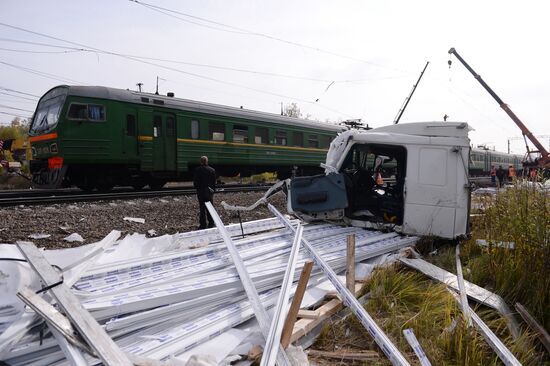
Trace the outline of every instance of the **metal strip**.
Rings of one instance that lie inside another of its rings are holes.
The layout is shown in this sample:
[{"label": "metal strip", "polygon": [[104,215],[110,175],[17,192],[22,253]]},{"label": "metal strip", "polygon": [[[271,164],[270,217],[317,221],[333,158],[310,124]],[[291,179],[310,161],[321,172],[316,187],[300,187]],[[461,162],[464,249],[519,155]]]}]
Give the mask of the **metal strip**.
[{"label": "metal strip", "polygon": [[[519,335],[519,328],[511,311],[505,302],[500,296],[470,282],[464,281],[465,288],[468,296],[471,298],[496,310],[507,320],[507,324],[513,336],[517,338]],[[416,258],[400,258],[399,260],[406,265],[423,273],[432,278],[445,284],[449,287],[458,291],[459,289],[457,281],[457,276],[422,259]]]},{"label": "metal strip", "polygon": [[[522,365],[502,342],[473,310],[470,314],[472,321],[476,328],[483,336],[487,342],[490,346],[495,352],[504,364],[508,366],[520,366]],[[453,291],[449,289],[449,291],[455,298],[460,304],[460,296]]]},{"label": "metal strip", "polygon": [[467,298],[467,294],[465,288],[464,280],[462,271],[462,267],[460,257],[460,249],[459,245],[456,245],[455,257],[456,261],[457,280],[458,284],[461,301],[460,302],[467,326],[471,327],[472,323],[470,318],[471,310]]},{"label": "metal strip", "polygon": [[[343,301],[354,313],[366,329],[386,355],[393,365],[410,365],[406,359],[361,305],[357,300],[340,281],[334,271],[329,267],[305,238],[302,238],[302,243],[314,261],[323,271],[339,293],[342,295]],[[269,210],[280,219],[291,232],[297,231],[290,223],[288,219],[281,214],[274,206],[268,204]]]},{"label": "metal strip", "polygon": [[298,224],[292,247],[292,249],[286,270],[285,275],[274,314],[261,361],[261,366],[274,366],[277,352],[281,347],[280,340],[283,326],[288,309],[289,298],[289,294],[294,278],[294,273],[298,256],[298,253],[302,239],[303,229],[302,225]]},{"label": "metal strip", "polygon": [[[269,321],[268,316],[261,302],[256,289],[232,240],[215,209],[210,202],[206,202],[205,204],[207,208],[227,246],[239,275],[246,293],[254,310],[257,319],[263,334],[267,338],[269,331]],[[290,366],[290,362],[279,343],[279,350],[277,358],[277,363],[279,366],[288,365]]]},{"label": "metal strip", "polygon": [[[89,313],[85,311],[76,297],[65,284],[61,284],[54,287],[50,290],[60,306],[65,312],[90,346],[96,351],[98,355],[106,365],[122,365],[133,366],[130,361]],[[47,286],[55,284],[59,281],[59,276],[34,244],[30,243],[20,242],[17,246],[38,275]]]},{"label": "metal strip", "polygon": [[415,353],[419,360],[422,366],[431,366],[430,362],[418,341],[412,329],[408,328],[410,329],[405,329],[404,328],[403,333],[407,341]]}]

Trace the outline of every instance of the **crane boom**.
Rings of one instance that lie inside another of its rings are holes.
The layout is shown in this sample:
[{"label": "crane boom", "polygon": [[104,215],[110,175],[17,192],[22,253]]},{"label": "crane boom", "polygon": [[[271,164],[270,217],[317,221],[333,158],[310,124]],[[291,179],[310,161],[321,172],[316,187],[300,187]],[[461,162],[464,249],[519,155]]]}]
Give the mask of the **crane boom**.
[{"label": "crane boom", "polygon": [[420,75],[416,83],[417,84],[414,84],[412,89],[408,97],[406,98],[404,103],[400,110],[399,110],[397,115],[394,121],[394,125],[398,123],[402,115],[417,87],[429,63],[429,61],[428,61],[425,66]]},{"label": "crane boom", "polygon": [[455,48],[451,48],[448,52],[449,54],[453,54],[466,68],[497,102],[500,106],[516,124],[520,129],[523,135],[531,141],[538,150],[537,152],[540,154],[540,158],[535,160],[535,165],[543,167],[547,165],[550,166],[550,156],[548,152],[538,140],[509,107],[506,103],[504,103],[501,99],[485,82],[469,65],[458,53]]}]

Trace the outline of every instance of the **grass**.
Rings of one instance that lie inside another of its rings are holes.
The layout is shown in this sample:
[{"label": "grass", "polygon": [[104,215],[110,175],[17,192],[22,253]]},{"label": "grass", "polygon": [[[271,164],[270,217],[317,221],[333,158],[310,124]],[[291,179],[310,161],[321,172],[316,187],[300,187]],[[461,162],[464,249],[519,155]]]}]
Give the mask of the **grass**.
[{"label": "grass", "polygon": [[[546,329],[550,331],[550,195],[534,188],[517,184],[513,187],[498,193],[484,210],[484,215],[477,218],[473,226],[472,239],[465,244],[463,252],[464,263],[469,269],[468,279],[481,286],[488,287],[505,298],[509,304],[522,303],[529,311]],[[474,243],[477,238],[485,239],[494,244],[501,242],[514,242],[514,250],[504,249],[492,244],[489,248],[481,248]]]},{"label": "grass", "polygon": [[[461,257],[465,278],[502,296],[512,309],[515,302],[521,302],[546,329],[550,330],[550,197],[541,190],[518,184],[493,196],[475,197],[481,214],[473,217],[471,238],[462,244]],[[437,283],[414,271],[395,266],[387,269],[375,271],[364,289],[370,298],[365,308],[412,364],[419,364],[402,334],[403,329],[412,328],[424,350],[433,365],[502,365],[501,361],[478,332],[465,326],[459,306],[443,285]],[[523,365],[550,365],[549,358],[533,335],[524,328],[519,338],[513,341],[504,319],[494,310],[479,306],[474,310],[507,346]],[[355,317],[351,317],[325,325],[317,342],[314,347],[327,351],[377,349],[369,335]],[[431,263],[455,273],[455,243],[443,242],[433,238],[423,238],[417,247]],[[515,249],[504,249],[496,245],[500,242],[514,242]],[[487,240],[492,244],[488,247],[480,247],[475,242],[478,238]],[[380,350],[380,365],[390,365]]]},{"label": "grass", "polygon": [[[460,309],[454,298],[442,284],[434,282],[422,274],[401,267],[396,266],[389,268],[375,271],[364,290],[369,293],[369,300],[364,307],[412,364],[419,364],[402,333],[403,329],[412,328],[427,356],[433,365],[501,365],[500,360],[477,331],[465,326]],[[313,347],[329,351],[376,349],[369,335],[353,315],[344,320],[325,325],[317,342]],[[495,311],[484,309],[475,310],[510,348],[523,365],[540,365],[542,361],[539,354],[534,350],[532,334],[524,333],[515,343],[509,334],[504,320]],[[380,350],[381,358],[378,365],[390,365]]]}]

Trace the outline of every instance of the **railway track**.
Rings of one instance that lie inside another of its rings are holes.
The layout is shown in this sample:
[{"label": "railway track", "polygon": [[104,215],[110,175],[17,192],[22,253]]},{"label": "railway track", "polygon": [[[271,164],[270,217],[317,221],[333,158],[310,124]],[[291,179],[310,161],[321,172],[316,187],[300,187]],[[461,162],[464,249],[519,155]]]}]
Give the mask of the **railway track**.
[{"label": "railway track", "polygon": [[[106,193],[86,193],[78,189],[44,190],[20,190],[0,191],[0,206],[33,205],[78,202],[108,200],[120,200],[140,198],[146,198],[167,196],[192,195],[196,193],[195,189],[190,187],[178,187],[174,188],[167,188],[160,190],[148,190],[138,191],[122,188]],[[271,186],[267,185],[225,185],[217,188],[216,193],[248,192],[253,191],[265,191]]]}]

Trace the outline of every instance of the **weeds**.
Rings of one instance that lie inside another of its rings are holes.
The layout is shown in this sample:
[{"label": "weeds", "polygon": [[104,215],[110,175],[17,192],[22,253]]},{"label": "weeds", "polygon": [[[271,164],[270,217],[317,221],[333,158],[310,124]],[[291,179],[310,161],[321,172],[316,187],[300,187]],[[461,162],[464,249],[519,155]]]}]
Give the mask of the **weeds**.
[{"label": "weeds", "polygon": [[[369,300],[365,307],[378,324],[412,364],[417,364],[417,360],[401,332],[407,328],[412,328],[422,347],[433,365],[501,365],[500,361],[479,333],[472,328],[467,328],[462,318],[461,311],[454,298],[443,284],[439,284],[416,272],[396,267],[375,271],[364,289],[369,295]],[[376,349],[375,345],[367,332],[353,315],[344,320],[328,324],[324,327],[315,347],[331,351],[349,349]],[[524,333],[515,343],[508,333],[505,322],[494,310],[475,310],[511,349],[524,365],[538,365],[542,362],[533,347],[532,335]],[[380,350],[381,357],[380,364],[389,364]]]},{"label": "weeds", "polygon": [[[481,286],[488,286],[505,298],[510,305],[520,301],[546,329],[550,329],[550,198],[547,193],[533,187],[517,184],[513,187],[499,192],[493,200],[492,204],[485,208],[484,215],[474,223],[472,240],[467,243],[463,251],[467,266],[471,271],[470,280]],[[481,249],[474,243],[476,238],[486,239],[493,244],[489,248]],[[502,242],[514,242],[514,250],[500,248],[495,244]]]}]

